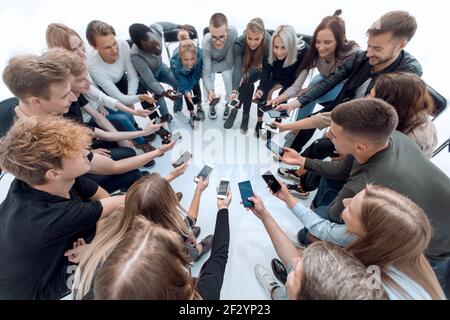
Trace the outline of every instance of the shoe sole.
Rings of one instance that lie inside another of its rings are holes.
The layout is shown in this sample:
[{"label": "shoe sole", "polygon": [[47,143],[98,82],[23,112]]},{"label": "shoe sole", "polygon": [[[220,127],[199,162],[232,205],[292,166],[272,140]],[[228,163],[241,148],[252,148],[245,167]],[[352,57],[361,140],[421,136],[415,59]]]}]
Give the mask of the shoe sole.
[{"label": "shoe sole", "polygon": [[292,196],[293,196],[300,199],[307,199],[309,196],[309,192],[306,194],[305,195],[297,193],[298,192],[294,192],[291,190],[289,190]]}]

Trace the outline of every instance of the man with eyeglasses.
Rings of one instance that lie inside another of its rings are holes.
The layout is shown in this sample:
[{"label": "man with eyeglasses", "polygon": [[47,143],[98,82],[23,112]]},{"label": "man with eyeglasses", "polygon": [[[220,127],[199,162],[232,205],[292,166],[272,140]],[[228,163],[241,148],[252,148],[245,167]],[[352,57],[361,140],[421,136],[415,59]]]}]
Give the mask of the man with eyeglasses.
[{"label": "man with eyeglasses", "polygon": [[[216,72],[222,74],[225,87],[225,96],[226,104],[228,105],[232,88],[233,56],[233,45],[238,36],[236,29],[232,26],[228,26],[228,22],[226,16],[221,13],[214,13],[210,19],[209,26],[209,32],[203,37],[203,81],[208,93],[208,101],[210,105],[209,118],[214,119],[218,117],[214,106],[221,100],[217,94],[216,96],[214,85]],[[229,107],[226,106],[223,116],[224,120],[228,118],[230,113]]]}]

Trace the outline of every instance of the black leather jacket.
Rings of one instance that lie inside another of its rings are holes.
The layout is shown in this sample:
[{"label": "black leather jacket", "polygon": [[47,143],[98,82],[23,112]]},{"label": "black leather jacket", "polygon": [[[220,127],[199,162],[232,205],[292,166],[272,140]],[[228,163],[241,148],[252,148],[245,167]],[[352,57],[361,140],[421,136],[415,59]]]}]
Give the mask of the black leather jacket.
[{"label": "black leather jacket", "polygon": [[422,75],[422,68],[419,62],[411,55],[405,51],[402,51],[397,59],[388,67],[374,74],[371,70],[372,66],[369,64],[366,51],[358,51],[351,57],[333,73],[327,78],[311,87],[305,94],[297,99],[303,107],[310,102],[315,100],[322,96],[346,79],[346,81],[338,97],[321,111],[330,111],[337,105],[346,101],[353,99],[356,91],[360,86],[370,78],[372,79],[366,91],[365,96],[369,93],[373,86],[377,77],[382,74],[400,71],[415,73],[420,76]]}]

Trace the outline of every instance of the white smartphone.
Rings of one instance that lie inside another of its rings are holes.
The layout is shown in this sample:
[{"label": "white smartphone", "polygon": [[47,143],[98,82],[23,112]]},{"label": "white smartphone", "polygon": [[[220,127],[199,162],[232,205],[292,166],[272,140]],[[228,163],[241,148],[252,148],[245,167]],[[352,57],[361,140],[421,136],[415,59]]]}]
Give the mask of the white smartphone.
[{"label": "white smartphone", "polygon": [[204,166],[196,177],[194,177],[194,182],[197,183],[200,181],[200,177],[204,178],[202,179],[206,181],[212,172],[214,168],[214,166],[210,164],[205,164]]},{"label": "white smartphone", "polygon": [[262,125],[262,129],[276,133],[279,133],[279,128],[275,126],[270,125],[272,124],[264,123],[263,121]]},{"label": "white smartphone", "polygon": [[235,108],[239,106],[240,101],[236,99],[233,99],[227,106],[231,108]]},{"label": "white smartphone", "polygon": [[177,132],[173,133],[171,137],[171,141],[177,141],[182,139],[181,133],[180,132]]},{"label": "white smartphone", "polygon": [[217,196],[218,199],[225,199],[229,190],[230,179],[221,179],[218,189]]},{"label": "white smartphone", "polygon": [[180,166],[187,162],[192,156],[192,154],[188,151],[186,151],[172,164],[175,168]]}]

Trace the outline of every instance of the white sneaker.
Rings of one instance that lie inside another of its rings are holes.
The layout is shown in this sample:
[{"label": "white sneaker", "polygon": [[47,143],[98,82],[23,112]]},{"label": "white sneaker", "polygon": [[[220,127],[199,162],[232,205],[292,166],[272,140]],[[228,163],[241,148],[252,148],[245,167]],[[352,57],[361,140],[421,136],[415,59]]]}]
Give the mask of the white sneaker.
[{"label": "white sneaker", "polygon": [[268,269],[259,264],[258,263],[255,267],[255,274],[257,279],[261,286],[265,289],[269,296],[270,297],[272,297],[272,293],[275,288],[280,286],[279,285],[274,277]]},{"label": "white sneaker", "polygon": [[190,119],[185,115],[184,115],[182,111],[176,111],[178,112],[174,112],[174,116],[175,118],[183,123],[188,124]]}]

